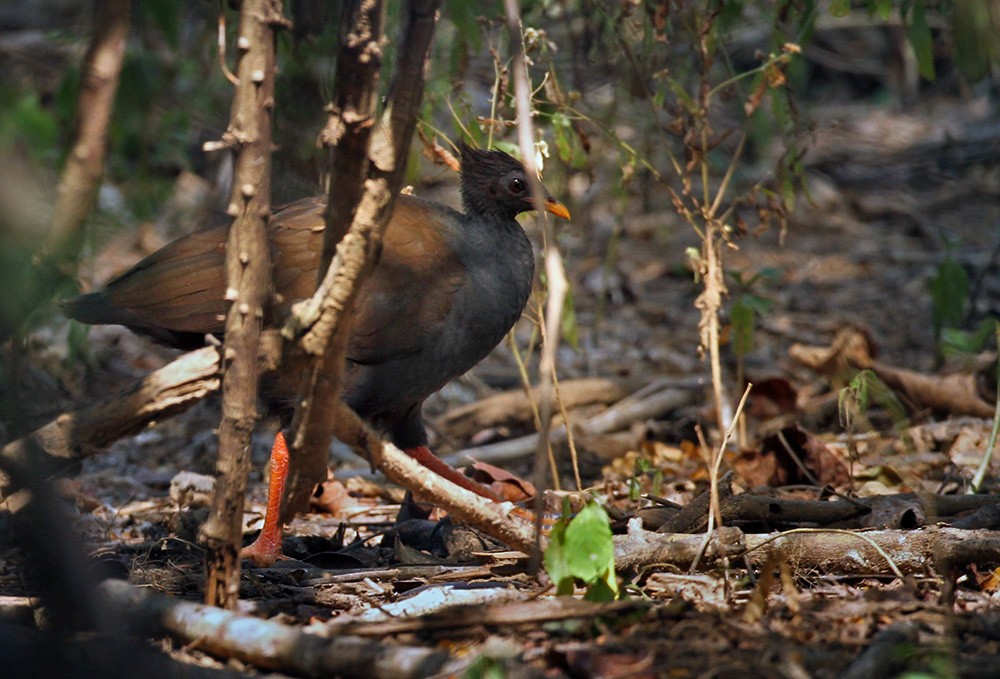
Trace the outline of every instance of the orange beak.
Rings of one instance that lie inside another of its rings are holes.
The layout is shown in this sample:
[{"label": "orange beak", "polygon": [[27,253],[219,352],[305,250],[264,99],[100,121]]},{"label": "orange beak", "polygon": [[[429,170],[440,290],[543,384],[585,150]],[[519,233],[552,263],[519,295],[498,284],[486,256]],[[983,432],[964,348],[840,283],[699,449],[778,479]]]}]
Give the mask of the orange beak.
[{"label": "orange beak", "polygon": [[567,207],[559,201],[551,197],[548,197],[545,205],[545,210],[559,217],[567,220],[571,219],[570,213]]}]

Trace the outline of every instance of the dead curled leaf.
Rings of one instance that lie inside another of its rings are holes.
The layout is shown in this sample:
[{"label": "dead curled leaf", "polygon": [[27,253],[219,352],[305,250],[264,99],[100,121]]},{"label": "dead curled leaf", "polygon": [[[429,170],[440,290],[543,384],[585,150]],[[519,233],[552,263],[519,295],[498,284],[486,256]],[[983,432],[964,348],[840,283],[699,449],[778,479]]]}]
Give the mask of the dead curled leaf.
[{"label": "dead curled leaf", "polygon": [[311,500],[311,504],[314,509],[336,515],[344,509],[346,505],[352,503],[349,491],[341,482],[333,478],[333,474],[328,472],[328,479],[319,485]]},{"label": "dead curled leaf", "polygon": [[741,478],[749,487],[762,486],[781,486],[795,484],[810,484],[839,486],[847,483],[850,479],[848,465],[837,452],[826,445],[823,441],[795,425],[785,428],[763,440],[759,449],[742,451],[732,464]]},{"label": "dead curled leaf", "polygon": [[977,375],[960,373],[941,376],[924,374],[880,364],[873,362],[872,369],[876,375],[899,396],[902,401],[915,411],[929,410],[940,415],[961,416],[965,415],[984,418],[992,418],[996,407],[982,398],[979,392]]},{"label": "dead curled leaf", "polygon": [[889,365],[875,360],[877,349],[869,333],[861,328],[851,326],[841,330],[827,348],[795,344],[788,350],[792,359],[826,377],[836,389],[843,386],[857,370],[870,369],[914,412],[930,411],[937,415],[961,416],[966,415],[985,418],[993,417],[995,406],[984,397],[981,387],[982,372],[995,364],[996,357],[987,357],[972,368],[977,372],[962,372],[940,375],[922,373]]},{"label": "dead curled leaf", "polygon": [[533,484],[505,470],[485,462],[478,461],[472,464],[472,478],[482,484],[501,495],[505,500],[516,503],[535,497],[536,490]]},{"label": "dead curled leaf", "polygon": [[877,353],[877,347],[869,333],[865,329],[854,326],[849,326],[839,331],[831,344],[826,347],[812,346],[796,343],[789,348],[789,355],[792,359],[826,377],[836,386],[845,384],[856,370],[870,367]]}]

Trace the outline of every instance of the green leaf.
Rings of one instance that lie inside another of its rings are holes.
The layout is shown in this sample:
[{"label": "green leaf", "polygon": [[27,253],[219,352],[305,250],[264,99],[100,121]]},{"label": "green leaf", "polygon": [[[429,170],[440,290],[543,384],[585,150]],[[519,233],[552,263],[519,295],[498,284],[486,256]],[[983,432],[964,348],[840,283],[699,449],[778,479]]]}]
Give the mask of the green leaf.
[{"label": "green leaf", "polygon": [[472,662],[465,671],[462,679],[503,679],[507,676],[502,662],[494,658],[485,655],[481,655]]},{"label": "green leaf", "polygon": [[639,500],[641,496],[641,490],[639,481],[636,477],[632,477],[629,481],[629,500],[634,502]]},{"label": "green leaf", "polygon": [[999,56],[993,31],[989,3],[972,0],[955,2],[952,9],[952,44],[956,64],[963,75],[972,82],[978,82],[988,74],[991,56]]},{"label": "green leaf", "polygon": [[654,472],[651,484],[650,491],[653,495],[661,495],[663,486],[664,474],[662,469],[658,469]]},{"label": "green leaf", "polygon": [[565,517],[559,519],[550,531],[549,542],[543,556],[543,563],[550,578],[556,586],[557,596],[572,595],[574,587],[574,579],[568,563],[566,540],[566,533],[568,521]]},{"label": "green leaf", "polygon": [[926,19],[926,9],[924,0],[915,0],[909,22],[904,19],[907,29],[907,36],[916,56],[919,74],[925,79],[932,82],[935,78],[935,70],[933,54],[933,39],[930,28]]},{"label": "green leaf", "polygon": [[665,76],[664,80],[673,94],[685,108],[690,113],[696,113],[698,108],[697,103],[678,80],[669,76]]},{"label": "green leaf", "polygon": [[556,586],[557,595],[572,595],[576,580],[583,581],[588,587],[587,598],[594,601],[605,601],[618,597],[618,586],[615,574],[612,536],[608,516],[602,507],[592,500],[571,520],[566,519],[569,510],[568,503],[564,503],[564,518],[558,520],[549,535],[549,543],[543,556],[543,563],[550,578]]},{"label": "green leaf", "polygon": [[880,20],[885,21],[889,19],[891,15],[893,7],[892,0],[872,0],[872,9],[874,13]]},{"label": "green leaf", "polygon": [[615,600],[617,596],[617,583],[614,577],[613,569],[609,569],[602,574],[588,589],[584,596],[585,600],[597,603],[602,603]]},{"label": "green leaf", "polygon": [[566,118],[560,114],[552,116],[554,139],[557,152],[560,159],[564,162],[571,162],[573,155],[573,145],[572,130],[566,126],[559,124],[558,118]]},{"label": "green leaf", "polygon": [[589,502],[572,520],[566,530],[566,560],[571,574],[590,585],[600,578],[609,568],[613,569],[613,546],[609,519],[605,511],[595,502]]},{"label": "green leaf", "polygon": [[829,7],[829,14],[835,17],[843,17],[848,15],[851,9],[850,0],[832,0]]},{"label": "green leaf", "polygon": [[579,350],[579,327],[577,321],[573,296],[572,286],[568,286],[566,296],[564,300],[560,327],[562,338],[574,349]]},{"label": "green leaf", "polygon": [[730,311],[730,320],[732,328],[732,343],[733,349],[737,356],[744,357],[753,352],[756,315],[758,315],[751,304],[747,303],[749,295],[744,295],[735,301]]},{"label": "green leaf", "polygon": [[964,318],[969,296],[970,284],[967,272],[949,253],[938,267],[936,274],[929,284],[932,300],[936,328],[955,327],[960,326]]},{"label": "green leaf", "polygon": [[942,351],[945,356],[966,355],[972,355],[984,350],[994,334],[995,319],[987,318],[982,321],[975,330],[971,332],[949,327],[942,328],[940,341]]}]

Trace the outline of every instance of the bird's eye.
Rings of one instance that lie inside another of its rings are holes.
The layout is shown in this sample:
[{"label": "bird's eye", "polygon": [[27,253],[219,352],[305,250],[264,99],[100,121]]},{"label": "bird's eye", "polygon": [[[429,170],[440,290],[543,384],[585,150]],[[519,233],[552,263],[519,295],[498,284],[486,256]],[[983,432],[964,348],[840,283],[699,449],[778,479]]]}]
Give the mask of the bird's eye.
[{"label": "bird's eye", "polygon": [[521,178],[517,177],[512,177],[508,182],[508,188],[511,193],[516,194],[520,194],[524,192],[526,188],[525,183]]}]

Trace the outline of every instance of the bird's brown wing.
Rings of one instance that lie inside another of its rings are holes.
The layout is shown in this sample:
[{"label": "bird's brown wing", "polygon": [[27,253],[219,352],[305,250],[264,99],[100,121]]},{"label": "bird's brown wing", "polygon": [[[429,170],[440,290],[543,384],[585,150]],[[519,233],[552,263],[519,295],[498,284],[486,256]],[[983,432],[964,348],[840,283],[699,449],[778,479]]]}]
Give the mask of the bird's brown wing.
[{"label": "bird's brown wing", "polygon": [[448,243],[446,235],[457,226],[458,212],[414,198],[401,195],[391,220],[385,229],[380,259],[361,290],[355,305],[355,319],[348,351],[348,359],[356,363],[370,365],[381,363],[420,351],[427,337],[437,332],[452,308],[456,294],[466,279],[466,270]]},{"label": "bird's brown wing", "polygon": [[271,244],[274,290],[279,298],[276,303],[280,320],[284,315],[293,302],[312,296],[316,289],[319,264],[323,244],[324,222],[323,211],[326,201],[321,198],[308,198],[296,202],[276,212],[269,229],[269,239]]},{"label": "bird's brown wing", "polygon": [[228,305],[225,301],[224,258],[225,227],[218,227],[196,232],[171,243],[148,257],[107,285],[104,294],[110,306],[125,310],[150,327],[160,327],[179,332],[206,333],[221,332],[224,328],[224,318]]},{"label": "bird's brown wing", "polygon": [[[422,333],[436,329],[450,311],[455,293],[465,280],[465,270],[443,238],[448,226],[454,227],[459,217],[457,212],[408,196],[400,196],[392,217],[384,232],[379,260],[364,284],[355,303],[355,313],[348,358],[358,364],[375,364],[419,351]],[[277,214],[270,233],[274,263],[275,290],[281,297],[278,306],[283,312],[295,301],[311,295],[315,289],[324,229],[322,199],[310,199],[297,202]]]}]

